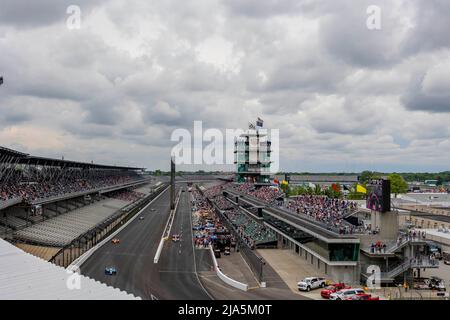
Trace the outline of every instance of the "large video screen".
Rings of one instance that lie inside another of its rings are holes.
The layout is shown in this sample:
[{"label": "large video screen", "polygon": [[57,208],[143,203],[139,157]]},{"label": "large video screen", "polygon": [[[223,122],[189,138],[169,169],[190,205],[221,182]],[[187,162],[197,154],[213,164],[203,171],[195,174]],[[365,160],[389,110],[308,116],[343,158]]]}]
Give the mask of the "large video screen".
[{"label": "large video screen", "polygon": [[366,206],[368,209],[384,213],[390,211],[390,181],[383,179],[375,179],[370,181],[367,185],[367,193]]}]

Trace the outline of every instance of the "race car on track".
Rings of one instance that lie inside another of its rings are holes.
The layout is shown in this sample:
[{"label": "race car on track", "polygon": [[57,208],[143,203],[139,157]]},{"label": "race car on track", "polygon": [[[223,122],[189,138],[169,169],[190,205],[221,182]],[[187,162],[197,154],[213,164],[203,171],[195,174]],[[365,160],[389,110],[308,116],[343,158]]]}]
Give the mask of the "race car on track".
[{"label": "race car on track", "polygon": [[172,240],[173,242],[177,242],[180,241],[180,236],[178,234],[174,234],[173,236],[172,234]]},{"label": "race car on track", "polygon": [[140,215],[139,220],[144,220],[144,218],[145,217],[141,216]]},{"label": "race car on track", "polygon": [[119,244],[120,242],[121,241],[117,238],[115,238],[110,241],[114,244]]},{"label": "race car on track", "polygon": [[116,275],[117,273],[117,269],[114,267],[106,267],[105,270],[105,275]]},{"label": "race car on track", "polygon": [[350,289],[351,287],[346,285],[343,283],[336,283],[328,286],[324,289],[321,292],[321,296],[325,299],[329,299],[331,294],[341,290],[344,289]]}]

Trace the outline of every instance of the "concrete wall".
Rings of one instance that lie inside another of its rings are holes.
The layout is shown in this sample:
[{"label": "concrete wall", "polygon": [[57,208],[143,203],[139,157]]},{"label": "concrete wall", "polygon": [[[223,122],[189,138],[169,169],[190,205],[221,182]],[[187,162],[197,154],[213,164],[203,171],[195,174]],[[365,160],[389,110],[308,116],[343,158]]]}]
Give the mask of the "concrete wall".
[{"label": "concrete wall", "polygon": [[358,267],[344,266],[329,266],[330,271],[329,272],[330,277],[335,281],[338,282],[342,282],[350,284],[359,282],[359,274]]},{"label": "concrete wall", "polygon": [[405,209],[411,210],[414,211],[418,211],[428,213],[441,215],[450,216],[450,210],[448,210],[436,208],[431,207],[427,205],[407,204],[400,204],[399,207]]},{"label": "concrete wall", "polygon": [[[359,283],[359,266],[331,266],[326,263],[308,252],[304,249],[300,247],[298,249],[298,254],[296,251],[296,245],[292,242],[289,247],[293,252],[297,254],[309,264],[317,270],[317,275],[325,274],[326,276],[334,281],[339,281],[347,283]],[[315,276],[312,273],[311,276]]]},{"label": "concrete wall", "polygon": [[450,229],[450,222],[445,222],[436,220],[431,217],[412,216],[410,215],[402,215],[399,220],[400,220],[400,224],[410,223],[417,227],[419,227],[425,229],[437,229],[441,227],[445,227],[449,229]]},{"label": "concrete wall", "polygon": [[397,212],[388,212],[382,213],[374,211],[373,210],[371,218],[372,227],[373,231],[377,226],[380,231],[378,238],[383,239],[389,240],[393,240],[397,239],[398,234],[399,224],[398,216]]}]

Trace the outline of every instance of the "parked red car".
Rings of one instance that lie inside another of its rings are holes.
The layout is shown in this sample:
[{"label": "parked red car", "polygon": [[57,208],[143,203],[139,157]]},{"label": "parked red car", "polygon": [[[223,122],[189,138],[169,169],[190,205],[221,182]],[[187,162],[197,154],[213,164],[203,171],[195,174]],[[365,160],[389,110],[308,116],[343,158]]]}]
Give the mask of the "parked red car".
[{"label": "parked red car", "polygon": [[357,294],[350,297],[346,300],[371,300],[375,301],[376,300],[380,300],[379,297],[374,297],[370,294],[364,293],[360,294]]},{"label": "parked red car", "polygon": [[321,291],[321,296],[325,299],[329,299],[331,294],[341,290],[344,289],[350,289],[351,287],[346,285],[343,283],[337,283],[335,284],[331,284]]}]

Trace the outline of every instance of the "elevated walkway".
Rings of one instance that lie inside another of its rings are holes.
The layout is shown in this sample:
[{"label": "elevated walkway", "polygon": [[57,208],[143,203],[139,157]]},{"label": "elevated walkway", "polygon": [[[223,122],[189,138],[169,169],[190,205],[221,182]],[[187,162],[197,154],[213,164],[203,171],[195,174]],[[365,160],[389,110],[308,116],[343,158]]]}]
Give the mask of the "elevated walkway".
[{"label": "elevated walkway", "polygon": [[[417,268],[425,269],[434,268],[439,268],[439,260],[433,260],[426,258],[419,258],[417,259],[410,259],[406,260],[395,266],[389,268],[389,270],[381,272],[381,283],[392,283],[396,277],[402,274],[410,269]],[[372,275],[366,273],[361,274],[366,278]]]},{"label": "elevated walkway", "polygon": [[315,220],[310,219],[305,216],[298,215],[286,209],[273,206],[268,204],[264,204],[261,200],[251,196],[243,194],[234,190],[226,189],[225,192],[232,197],[238,197],[240,201],[256,206],[264,206],[263,212],[273,216],[307,233],[328,243],[359,243],[359,239],[356,237],[348,235],[342,235],[335,231],[329,229],[322,224]]},{"label": "elevated walkway", "polygon": [[376,250],[372,252],[370,247],[361,248],[362,253],[368,256],[375,257],[395,257],[396,255],[395,253],[400,251],[403,248],[409,245],[427,245],[427,240],[423,238],[415,238],[406,238],[399,242],[393,241],[386,243],[386,250],[382,251],[378,251]]}]

